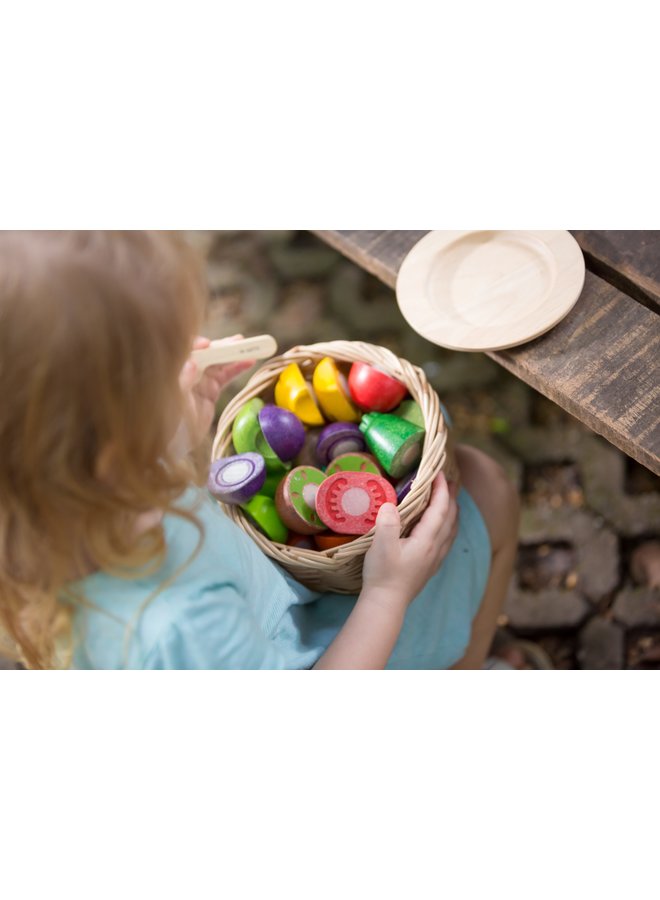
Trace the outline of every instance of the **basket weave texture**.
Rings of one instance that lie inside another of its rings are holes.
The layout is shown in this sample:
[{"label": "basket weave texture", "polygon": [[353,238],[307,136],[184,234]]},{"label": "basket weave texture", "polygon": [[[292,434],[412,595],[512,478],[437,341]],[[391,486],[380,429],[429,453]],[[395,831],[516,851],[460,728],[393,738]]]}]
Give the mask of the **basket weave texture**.
[{"label": "basket weave texture", "polygon": [[[422,410],[426,431],[419,470],[409,493],[399,507],[403,535],[408,534],[427,506],[435,477],[442,469],[448,478],[457,476],[456,467],[449,434],[436,393],[429,384],[422,370],[384,348],[361,342],[335,341],[295,347],[282,355],[272,358],[255,373],[242,391],[237,394],[224,409],[219,421],[212,451],[213,460],[232,454],[231,432],[234,419],[245,403],[258,396],[268,402],[273,402],[274,387],[280,373],[289,364],[296,362],[310,382],[315,365],[323,358],[329,356],[339,363],[366,362],[404,383]],[[350,594],[357,593],[361,590],[363,559],[373,540],[373,530],[349,543],[326,551],[307,550],[276,543],[267,538],[237,506],[221,504],[226,513],[251,537],[261,550],[283,567],[298,581],[314,590]]]}]

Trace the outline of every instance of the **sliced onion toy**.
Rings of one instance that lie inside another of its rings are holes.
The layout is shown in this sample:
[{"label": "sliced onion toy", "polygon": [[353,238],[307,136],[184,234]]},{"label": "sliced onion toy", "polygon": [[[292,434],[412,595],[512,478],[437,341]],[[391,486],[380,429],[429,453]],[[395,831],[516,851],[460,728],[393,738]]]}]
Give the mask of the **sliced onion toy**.
[{"label": "sliced onion toy", "polygon": [[396,505],[396,494],[391,484],[381,476],[363,472],[340,472],[325,479],[318,490],[316,498],[316,510],[323,523],[332,531],[339,534],[359,535],[367,533],[375,524],[378,509],[386,502]]},{"label": "sliced onion toy", "polygon": [[278,512],[281,519],[287,527],[299,534],[312,534],[325,530],[326,527],[319,517],[316,511],[316,498],[319,487],[325,479],[324,472],[312,466],[297,466],[282,481],[278,488],[275,499]]},{"label": "sliced onion toy", "polygon": [[330,461],[339,455],[350,452],[360,452],[366,449],[366,443],[358,425],[350,422],[335,422],[325,427],[320,433],[316,447],[316,453],[321,465],[327,466]]},{"label": "sliced onion toy", "polygon": [[215,460],[211,467],[207,484],[211,494],[225,504],[241,504],[246,502],[261,490],[266,479],[266,468],[264,458],[259,454],[252,451]]}]

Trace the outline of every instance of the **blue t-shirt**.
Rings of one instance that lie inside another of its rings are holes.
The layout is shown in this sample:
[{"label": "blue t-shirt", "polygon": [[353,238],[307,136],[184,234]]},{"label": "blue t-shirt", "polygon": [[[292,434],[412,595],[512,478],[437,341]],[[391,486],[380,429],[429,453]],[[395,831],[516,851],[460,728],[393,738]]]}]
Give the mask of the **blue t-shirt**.
[{"label": "blue t-shirt", "polygon": [[[78,606],[74,618],[75,651],[74,668],[117,669],[295,669],[312,667],[343,625],[357,599],[353,596],[317,593],[299,584],[263,553],[206,492],[191,488],[180,500],[180,505],[193,509],[204,527],[202,540],[192,522],[171,513],[164,518],[167,558],[158,572],[126,579],[99,571],[74,585],[92,605]],[[489,572],[490,548],[488,534],[478,509],[464,489],[459,494],[459,533],[442,566],[410,607],[388,668],[445,668],[459,659],[467,647],[473,618],[479,606]]]}]

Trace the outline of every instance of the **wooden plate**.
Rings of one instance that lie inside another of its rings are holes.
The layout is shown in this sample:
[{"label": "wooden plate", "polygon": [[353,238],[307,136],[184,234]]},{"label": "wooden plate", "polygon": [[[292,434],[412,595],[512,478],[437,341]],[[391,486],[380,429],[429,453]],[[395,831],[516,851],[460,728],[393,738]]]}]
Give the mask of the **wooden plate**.
[{"label": "wooden plate", "polygon": [[581,293],[585,275],[584,259],[576,240],[567,231],[432,231],[422,238],[407,255],[398,274],[396,289],[398,303],[403,315],[414,330],[433,343],[451,349],[477,351],[503,349],[531,340],[553,327],[570,311]]}]

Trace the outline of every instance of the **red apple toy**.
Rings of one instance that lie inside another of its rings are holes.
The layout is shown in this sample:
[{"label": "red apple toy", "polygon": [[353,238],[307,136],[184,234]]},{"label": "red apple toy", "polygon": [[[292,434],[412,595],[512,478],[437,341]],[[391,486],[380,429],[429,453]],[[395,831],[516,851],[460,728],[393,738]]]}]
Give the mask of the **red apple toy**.
[{"label": "red apple toy", "polygon": [[353,401],[362,409],[366,411],[388,412],[399,405],[408,392],[406,386],[387,374],[364,362],[354,362],[351,368],[348,379],[349,388]]}]

